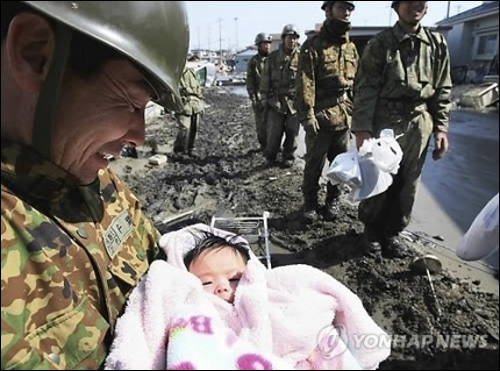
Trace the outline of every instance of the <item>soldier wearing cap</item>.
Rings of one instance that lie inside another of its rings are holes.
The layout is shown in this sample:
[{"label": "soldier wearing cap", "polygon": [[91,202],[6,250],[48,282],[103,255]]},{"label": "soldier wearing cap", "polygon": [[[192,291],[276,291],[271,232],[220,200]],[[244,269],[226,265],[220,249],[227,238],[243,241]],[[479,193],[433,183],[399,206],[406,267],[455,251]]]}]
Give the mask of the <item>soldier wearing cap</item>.
[{"label": "soldier wearing cap", "polygon": [[266,60],[260,91],[264,104],[264,108],[268,109],[267,118],[267,141],[264,153],[269,165],[275,164],[279,153],[283,137],[285,136],[283,151],[283,165],[287,167],[293,166],[295,152],[298,147],[297,139],[300,124],[297,116],[295,86],[300,51],[298,47],[299,33],[298,28],[292,24],[288,24],[283,28],[281,36],[283,43],[279,50],[272,52]]},{"label": "soldier wearing cap", "polygon": [[378,137],[382,129],[393,129],[404,152],[404,156],[399,173],[395,178],[393,184],[386,193],[363,202],[359,205],[359,218],[365,225],[365,234],[368,246],[373,249],[382,249],[387,256],[400,257],[407,255],[407,247],[399,233],[409,225],[417,189],[432,134],[435,140],[434,160],[439,160],[447,151],[449,146],[447,132],[449,123],[451,87],[449,50],[442,34],[430,31],[420,24],[428,10],[428,1],[393,1],[392,6],[398,14],[399,19],[395,26],[375,36],[368,44],[363,55],[360,69],[355,86],[355,100],[353,118],[353,129],[359,148],[367,138]]},{"label": "soldier wearing cap", "polygon": [[[178,84],[186,59],[188,43],[188,31],[185,7],[182,2],[124,2],[14,1],[1,3],[2,46],[1,203],[2,286],[1,291],[2,369],[101,369],[109,349],[117,318],[123,311],[127,297],[159,253],[157,246],[158,232],[142,212],[137,200],[123,183],[107,168],[109,155],[118,156],[124,145],[138,146],[143,144],[145,135],[144,110],[151,99],[174,111],[180,102]],[[144,32],[145,21],[149,28]]]},{"label": "soldier wearing cap", "polygon": [[[306,132],[306,144],[307,150],[303,184],[304,206],[303,214],[306,219],[312,221],[318,218],[318,193],[320,189],[319,181],[326,161],[332,162],[337,155],[347,150],[350,136],[350,128],[352,109],[352,91],[358,66],[359,58],[356,47],[349,39],[350,17],[355,8],[354,1],[324,1],[322,8],[325,12],[326,19],[319,33],[313,36],[304,43],[301,50],[297,83],[297,98],[299,117]],[[340,188],[328,183],[325,210],[327,219],[333,220],[337,218],[340,211],[339,204]]]},{"label": "soldier wearing cap", "polygon": [[[202,88],[195,69],[195,65],[185,66],[179,85],[182,102],[182,108],[175,111],[175,116],[179,130],[174,145],[174,153],[183,153],[194,156],[194,150],[196,138],[201,121],[204,106]],[[200,59],[196,56],[192,56],[188,61],[194,64]]]},{"label": "soldier wearing cap", "polygon": [[272,38],[268,33],[259,33],[255,39],[255,44],[257,47],[258,51],[256,55],[252,57],[248,63],[246,84],[248,94],[252,103],[252,107],[255,115],[257,135],[260,146],[262,150],[265,150],[267,141],[267,135],[265,117],[265,113],[260,92],[260,87],[266,59],[270,54]]}]

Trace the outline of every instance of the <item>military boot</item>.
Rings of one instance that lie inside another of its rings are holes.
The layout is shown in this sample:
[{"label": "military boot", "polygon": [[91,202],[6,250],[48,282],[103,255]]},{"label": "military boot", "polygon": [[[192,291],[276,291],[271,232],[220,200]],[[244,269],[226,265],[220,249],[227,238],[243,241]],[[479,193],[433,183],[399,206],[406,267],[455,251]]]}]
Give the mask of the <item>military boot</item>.
[{"label": "military boot", "polygon": [[341,213],[340,202],[340,191],[338,186],[334,186],[328,185],[327,189],[327,193],[325,211],[325,218],[328,220],[333,221],[338,219]]},{"label": "military boot", "polygon": [[307,221],[312,222],[316,221],[318,218],[317,208],[318,208],[317,196],[313,197],[309,196],[305,196],[305,201],[303,209],[303,216]]},{"label": "military boot", "polygon": [[367,254],[372,256],[376,256],[382,253],[382,246],[385,242],[383,235],[380,230],[377,230],[377,227],[372,225],[365,225],[363,240],[363,246]]},{"label": "military boot", "polygon": [[404,240],[399,234],[387,238],[382,247],[382,252],[385,257],[390,259],[395,258],[400,259],[407,258],[411,256],[411,252],[409,248],[404,241]]}]

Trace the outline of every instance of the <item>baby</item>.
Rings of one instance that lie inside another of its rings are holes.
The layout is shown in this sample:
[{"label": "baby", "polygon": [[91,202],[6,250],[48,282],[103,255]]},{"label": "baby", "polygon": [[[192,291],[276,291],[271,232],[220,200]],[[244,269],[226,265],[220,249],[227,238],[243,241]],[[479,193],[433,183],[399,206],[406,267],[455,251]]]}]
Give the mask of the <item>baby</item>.
[{"label": "baby", "polygon": [[194,237],[198,239],[194,249],[188,252],[184,259],[184,263],[189,272],[198,277],[202,283],[204,290],[215,295],[228,302],[233,304],[236,288],[241,278],[247,267],[250,256],[248,247],[241,239],[233,238],[226,239],[207,232]]}]

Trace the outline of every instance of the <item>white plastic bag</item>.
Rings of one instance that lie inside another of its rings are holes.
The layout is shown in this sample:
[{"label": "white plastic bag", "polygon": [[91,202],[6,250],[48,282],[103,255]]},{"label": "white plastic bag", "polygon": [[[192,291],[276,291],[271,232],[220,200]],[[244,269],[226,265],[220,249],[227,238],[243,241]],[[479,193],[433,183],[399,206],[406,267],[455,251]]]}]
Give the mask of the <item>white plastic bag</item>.
[{"label": "white plastic bag", "polygon": [[381,138],[366,140],[358,152],[356,148],[352,148],[348,152],[338,155],[332,163],[327,175],[332,184],[345,184],[351,187],[350,200],[355,202],[371,198],[385,192],[393,183],[393,175],[397,175],[403,156],[403,152],[391,129],[386,129],[381,132]]},{"label": "white plastic bag", "polygon": [[358,187],[354,187],[349,195],[349,201],[355,202],[371,198],[377,195],[384,193],[393,183],[393,176],[389,173],[381,170],[370,156],[359,157],[359,167],[362,180],[362,184]]},{"label": "white plastic bag", "polygon": [[386,129],[381,132],[380,138],[375,140],[372,149],[373,160],[375,163],[382,171],[396,175],[399,170],[400,164],[403,158],[403,152],[394,135],[393,129]]},{"label": "white plastic bag", "polygon": [[483,259],[489,256],[499,249],[499,195],[497,194],[484,208],[478,215],[469,229],[460,242],[457,248],[456,253],[458,257],[466,261],[475,261]]},{"label": "white plastic bag", "polygon": [[340,154],[335,158],[330,167],[327,173],[327,176],[331,183],[335,185],[340,184],[346,184],[351,187],[357,187],[361,186],[362,181],[358,161],[358,153],[356,148],[351,148],[348,152]]}]

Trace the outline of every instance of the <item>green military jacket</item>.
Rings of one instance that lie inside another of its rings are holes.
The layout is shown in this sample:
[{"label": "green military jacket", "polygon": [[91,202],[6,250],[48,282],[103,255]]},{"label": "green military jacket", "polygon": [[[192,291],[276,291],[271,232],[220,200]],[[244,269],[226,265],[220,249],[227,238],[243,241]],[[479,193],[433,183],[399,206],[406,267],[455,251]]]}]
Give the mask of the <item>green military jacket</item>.
[{"label": "green military jacket", "polygon": [[108,170],[102,170],[94,183],[88,186],[67,186],[75,183],[73,177],[53,164],[44,160],[27,148],[2,140],[1,159],[2,182],[1,187],[1,332],[1,369],[99,369],[105,360],[118,316],[122,313],[127,297],[158,253],[157,242],[159,237],[153,225],[145,218],[136,199],[122,182]]},{"label": "green military jacket", "polygon": [[264,70],[265,64],[267,57],[259,53],[252,57],[248,63],[247,71],[246,84],[248,94],[250,98],[253,102],[258,102],[261,100],[260,93],[260,87]]},{"label": "green military jacket", "polygon": [[194,70],[190,68],[186,67],[183,72],[180,82],[180,92],[183,104],[183,110],[175,113],[185,115],[191,116],[190,115],[198,114],[202,112],[204,107],[203,102],[202,88]]},{"label": "green military jacket", "polygon": [[359,56],[355,44],[350,41],[347,34],[341,37],[342,42],[329,40],[321,33],[312,37],[303,44],[300,55],[299,72],[297,80],[297,101],[300,119],[304,121],[318,115],[320,111],[329,110],[324,115],[331,126],[347,127],[350,122],[350,115],[352,111],[351,97],[355,79],[359,64]]},{"label": "green military jacket", "polygon": [[288,54],[284,46],[279,49],[271,53],[266,60],[263,76],[260,89],[262,98],[271,107],[283,114],[297,114],[295,103],[296,96],[295,93],[295,84],[297,76],[300,50],[296,49]]},{"label": "green military jacket", "polygon": [[447,132],[448,128],[451,103],[451,92],[452,84],[450,74],[450,60],[448,48],[444,38],[441,34],[430,31],[422,27],[418,33],[412,36],[406,33],[397,23],[393,28],[384,31],[376,36],[370,41],[365,49],[361,63],[361,67],[355,83],[355,101],[353,117],[353,131],[369,131],[377,134],[381,129],[406,125],[408,121],[415,112],[428,111],[433,121],[434,131]]}]

